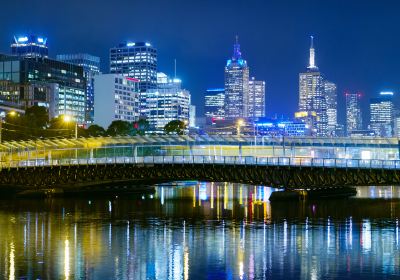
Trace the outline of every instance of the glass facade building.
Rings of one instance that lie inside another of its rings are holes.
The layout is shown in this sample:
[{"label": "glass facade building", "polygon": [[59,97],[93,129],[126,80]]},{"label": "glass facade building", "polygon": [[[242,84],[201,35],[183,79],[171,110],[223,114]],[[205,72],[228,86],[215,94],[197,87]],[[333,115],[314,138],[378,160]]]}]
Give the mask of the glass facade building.
[{"label": "glass facade building", "polygon": [[380,97],[371,99],[370,104],[370,129],[373,130],[376,136],[385,137],[393,137],[394,115],[393,92],[381,92]]},{"label": "glass facade building", "polygon": [[140,82],[140,91],[144,92],[149,89],[153,89],[157,88],[157,50],[150,43],[140,42],[129,42],[120,44],[116,47],[110,49],[110,73],[123,75],[129,77],[138,79]]},{"label": "glass facade building", "polygon": [[167,82],[159,83],[157,89],[149,89],[145,95],[145,102],[146,106],[143,112],[145,117],[150,124],[150,133],[163,133],[165,125],[171,121],[175,120],[179,120],[189,124],[190,120],[190,113],[191,97],[190,92],[181,88],[181,80],[177,79],[167,79]]},{"label": "glass facade building", "polygon": [[11,44],[11,49],[12,55],[35,58],[36,57],[48,58],[48,53],[47,38],[39,36],[33,35],[14,36],[14,40]]},{"label": "glass facade building", "polygon": [[335,83],[328,81],[324,81],[324,91],[326,100],[327,114],[327,124],[328,136],[334,136],[336,135],[336,131],[338,127],[337,116],[337,87]]},{"label": "glass facade building", "polygon": [[204,110],[206,118],[212,121],[212,122],[215,120],[224,119],[225,115],[224,105],[225,103],[225,90],[222,88],[214,88],[210,89],[207,89],[205,93],[204,98],[205,105]]},{"label": "glass facade building", "polygon": [[0,55],[0,80],[8,81],[13,83],[19,87],[19,94],[24,97],[27,96],[24,85],[37,84],[39,83],[43,85],[47,84],[51,89],[51,95],[49,98],[49,113],[50,117],[55,117],[61,114],[69,115],[75,119],[80,123],[84,123],[85,119],[85,95],[86,83],[82,67],[58,61],[45,58],[32,58],[12,56]]},{"label": "glass facade building", "polygon": [[82,66],[84,71],[84,75],[86,80],[86,99],[85,118],[85,122],[88,124],[93,123],[94,119],[94,77],[100,74],[100,58],[89,54],[84,54],[78,53],[80,54],[67,54],[57,55],[57,60],[77,65]]},{"label": "glass facade building", "polygon": [[299,74],[299,112],[307,112],[310,114],[316,114],[315,122],[313,124],[313,135],[320,136],[329,136],[328,125],[328,110],[327,97],[325,91],[325,83],[323,77],[315,63],[315,50],[313,44],[313,37],[311,37],[311,42],[309,64],[306,71]]},{"label": "glass facade building", "polygon": [[345,93],[346,101],[346,128],[347,136],[351,136],[353,131],[359,131],[363,129],[362,115],[360,103],[362,95],[361,93],[353,93],[347,92]]}]

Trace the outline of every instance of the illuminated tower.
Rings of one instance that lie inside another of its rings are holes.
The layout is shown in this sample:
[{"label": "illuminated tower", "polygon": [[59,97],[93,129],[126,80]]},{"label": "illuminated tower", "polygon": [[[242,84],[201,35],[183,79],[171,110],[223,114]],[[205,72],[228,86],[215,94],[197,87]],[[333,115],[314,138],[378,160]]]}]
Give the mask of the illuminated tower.
[{"label": "illuminated tower", "polygon": [[323,78],[318,68],[315,63],[315,51],[313,42],[313,38],[311,35],[311,43],[309,57],[309,65],[306,71],[299,74],[299,112],[305,112],[316,115],[316,119],[313,123],[313,134],[317,136],[328,136],[328,127],[327,104],[325,93],[325,87]]},{"label": "illuminated tower", "polygon": [[393,96],[393,92],[381,92],[379,97],[371,99],[370,104],[370,129],[373,130],[376,136],[385,137],[393,137],[394,111]]},{"label": "illuminated tower", "polygon": [[233,118],[248,117],[248,105],[249,83],[249,69],[246,60],[242,59],[240,49],[240,45],[238,41],[238,37],[236,35],[236,41],[234,45],[234,50],[232,58],[228,60],[225,69],[225,117],[235,119]]},{"label": "illuminated tower", "polygon": [[346,126],[347,136],[351,135],[352,131],[362,130],[362,116],[360,102],[362,95],[361,93],[351,93],[347,92],[345,93],[346,101]]}]

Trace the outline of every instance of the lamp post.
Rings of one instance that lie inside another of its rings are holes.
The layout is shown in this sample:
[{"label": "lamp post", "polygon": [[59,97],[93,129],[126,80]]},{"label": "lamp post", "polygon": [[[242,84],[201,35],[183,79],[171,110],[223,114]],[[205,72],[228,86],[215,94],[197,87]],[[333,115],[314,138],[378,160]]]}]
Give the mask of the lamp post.
[{"label": "lamp post", "polygon": [[[3,132],[3,117],[0,117],[0,143],[2,142],[3,134],[2,136]],[[16,116],[18,114],[14,111],[11,111],[6,114],[7,115],[8,115],[12,117]]]}]

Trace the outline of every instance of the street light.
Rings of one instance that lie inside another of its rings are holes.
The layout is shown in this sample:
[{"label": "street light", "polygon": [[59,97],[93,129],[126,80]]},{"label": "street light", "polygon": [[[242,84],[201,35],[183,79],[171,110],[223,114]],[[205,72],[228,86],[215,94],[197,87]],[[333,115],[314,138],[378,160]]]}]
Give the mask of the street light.
[{"label": "street light", "polygon": [[[66,123],[69,123],[73,121],[73,118],[72,117],[68,115],[64,115],[63,117],[63,121]],[[76,121],[75,122],[75,139],[79,138],[78,137],[78,125]]]},{"label": "street light", "polygon": [[[2,133],[3,121],[3,117],[0,116],[0,144],[2,141]],[[11,111],[5,114],[8,115],[12,117],[16,116],[18,114],[14,111]]]},{"label": "street light", "polygon": [[244,124],[244,120],[242,119],[238,119],[237,122],[237,135],[240,136],[241,132],[241,126],[245,125]]}]

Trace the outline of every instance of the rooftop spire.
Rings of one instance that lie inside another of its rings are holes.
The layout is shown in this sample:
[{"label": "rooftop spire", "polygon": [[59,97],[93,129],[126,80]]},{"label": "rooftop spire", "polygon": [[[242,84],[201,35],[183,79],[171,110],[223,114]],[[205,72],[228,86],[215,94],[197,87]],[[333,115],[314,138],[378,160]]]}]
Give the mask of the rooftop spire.
[{"label": "rooftop spire", "polygon": [[318,68],[315,64],[315,53],[314,44],[313,40],[314,42],[314,37],[312,36],[310,36],[311,43],[310,47],[310,51],[309,64],[308,69],[318,69]]},{"label": "rooftop spire", "polygon": [[237,60],[241,58],[241,54],[240,49],[239,38],[237,34],[235,38],[234,51],[233,56],[233,60]]}]

